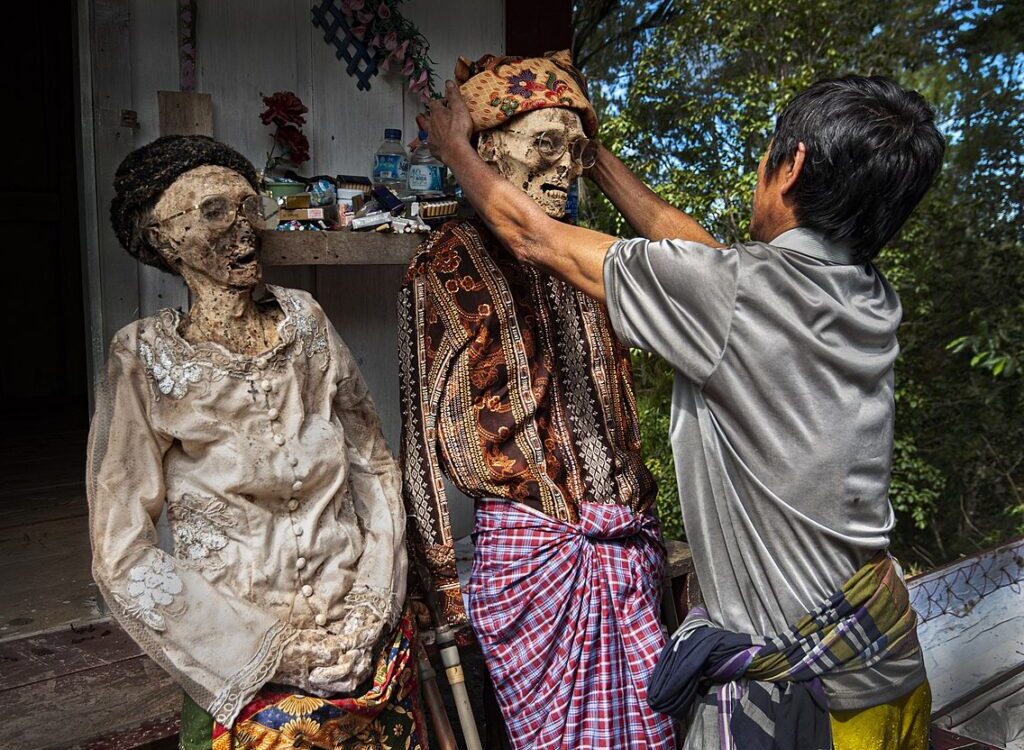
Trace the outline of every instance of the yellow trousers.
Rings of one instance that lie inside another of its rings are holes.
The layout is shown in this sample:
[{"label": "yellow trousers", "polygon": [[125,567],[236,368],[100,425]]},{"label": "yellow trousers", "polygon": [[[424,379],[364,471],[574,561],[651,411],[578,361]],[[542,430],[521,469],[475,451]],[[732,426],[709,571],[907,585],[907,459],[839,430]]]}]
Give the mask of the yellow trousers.
[{"label": "yellow trousers", "polygon": [[931,693],[929,684],[926,679],[920,686],[910,693],[892,702],[862,710],[848,711],[832,711],[830,715],[834,750],[928,750],[928,729],[931,710]]}]

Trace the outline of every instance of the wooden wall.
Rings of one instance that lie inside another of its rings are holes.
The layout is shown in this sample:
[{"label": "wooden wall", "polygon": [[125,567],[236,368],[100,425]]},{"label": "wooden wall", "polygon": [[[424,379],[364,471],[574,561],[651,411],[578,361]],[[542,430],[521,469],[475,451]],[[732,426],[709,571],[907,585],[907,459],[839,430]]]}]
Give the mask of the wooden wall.
[{"label": "wooden wall", "polygon": [[[372,157],[387,127],[402,127],[405,143],[413,138],[419,99],[407,94],[400,76],[386,75],[373,78],[370,91],[359,91],[310,17],[312,0],[198,0],[196,91],[212,94],[215,137],[238,149],[260,168],[270,144],[269,129],[260,122],[261,96],[280,90],[294,91],[310,109],[305,130],[311,145],[311,162],[303,165],[304,174],[370,174]],[[83,165],[83,184],[94,184],[94,204],[86,194],[84,201],[91,214],[83,224],[87,236],[86,283],[92,322],[91,355],[93,378],[101,369],[107,343],[120,326],[164,307],[187,307],[187,292],[179,279],[135,263],[115,242],[106,215],[113,172],[124,153],[159,136],[157,90],[178,90],[176,0],[79,0],[79,26],[91,39],[91,49],[83,49],[83,144],[94,149],[94,161]],[[395,301],[403,270],[395,266],[269,268],[267,280],[313,291],[358,359],[382,417],[389,444],[397,451],[400,423],[398,396]],[[429,40],[440,83],[451,76],[458,54],[474,58],[486,52],[504,52],[505,16],[504,0],[408,0],[403,9]],[[137,127],[125,127],[120,114],[125,110],[137,112]]]}]

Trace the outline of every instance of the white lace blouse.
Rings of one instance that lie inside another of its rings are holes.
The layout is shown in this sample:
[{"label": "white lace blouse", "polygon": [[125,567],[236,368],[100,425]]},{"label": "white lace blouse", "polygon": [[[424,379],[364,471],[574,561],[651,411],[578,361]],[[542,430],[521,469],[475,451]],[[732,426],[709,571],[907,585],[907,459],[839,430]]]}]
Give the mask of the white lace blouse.
[{"label": "white lace blouse", "polygon": [[[220,723],[230,727],[239,711],[276,672],[284,645],[300,629],[324,628],[334,633],[378,635],[397,622],[404,598],[407,569],[399,469],[381,434],[378,417],[356,363],[316,302],[304,292],[267,286],[284,311],[279,344],[258,358],[235,354],[215,344],[190,344],[177,333],[181,314],[169,309],[125,327],[114,338],[90,433],[88,478],[94,577],[119,623]],[[173,556],[158,549],[155,522],[166,503],[174,545]]]}]

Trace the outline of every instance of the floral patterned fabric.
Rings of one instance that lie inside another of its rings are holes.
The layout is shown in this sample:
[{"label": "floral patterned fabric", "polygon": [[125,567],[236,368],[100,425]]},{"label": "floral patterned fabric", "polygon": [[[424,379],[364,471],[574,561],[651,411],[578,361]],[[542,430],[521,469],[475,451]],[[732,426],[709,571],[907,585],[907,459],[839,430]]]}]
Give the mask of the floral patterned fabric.
[{"label": "floral patterned fabric", "polygon": [[230,729],[215,722],[213,718],[186,696],[182,712],[181,749],[186,750],[288,750],[318,747],[333,750],[427,750],[425,723],[416,681],[415,628],[413,617],[407,612],[392,636],[380,648],[372,680],[359,695],[334,698],[322,698],[282,690],[281,686],[269,685],[242,709],[234,726]]},{"label": "floral patterned fabric", "polygon": [[411,263],[400,296],[399,352],[403,415],[403,488],[413,543],[425,562],[449,623],[458,626],[467,623],[458,579],[443,476],[447,476],[459,490],[474,498],[504,498],[522,503],[564,522],[576,523],[582,502],[619,504],[638,514],[650,509],[657,489],[642,460],[637,414],[628,352],[613,334],[604,306],[559,280],[517,262],[481,224],[451,221],[431,234]]},{"label": "floral patterned fabric", "polygon": [[593,138],[598,128],[597,118],[589,99],[585,77],[573,66],[568,49],[535,58],[484,56],[474,63],[460,57],[456,67],[455,77],[471,115],[476,133],[499,126],[514,116],[545,107],[565,107],[579,111],[586,135]]}]

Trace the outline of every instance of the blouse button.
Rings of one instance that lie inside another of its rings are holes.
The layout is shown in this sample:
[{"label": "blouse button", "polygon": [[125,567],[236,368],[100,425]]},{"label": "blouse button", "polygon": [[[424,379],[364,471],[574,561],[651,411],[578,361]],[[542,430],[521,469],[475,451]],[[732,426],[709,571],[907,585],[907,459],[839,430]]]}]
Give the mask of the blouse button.
[{"label": "blouse button", "polygon": [[269,392],[272,390],[272,383],[268,380],[265,379],[261,381],[260,386],[264,392]]},{"label": "blouse button", "polygon": [[267,358],[261,357],[256,359],[255,363],[257,367],[262,370],[268,366]]},{"label": "blouse button", "polygon": [[300,480],[296,480],[292,486],[292,491],[299,492],[303,487],[303,482]]},{"label": "blouse button", "polygon": [[292,456],[288,458],[288,463],[293,467],[297,466],[298,462],[297,458],[293,456]]},{"label": "blouse button", "polygon": [[298,537],[302,536],[303,532],[303,531],[302,527],[296,525],[293,529],[294,535]]},{"label": "blouse button", "polygon": [[268,412],[268,416],[270,420],[275,420],[279,417],[279,412],[277,408],[271,408]]},{"label": "blouse button", "polygon": [[296,561],[296,567],[301,570],[305,567],[306,563],[306,559],[303,557],[299,557]]},{"label": "blouse button", "polygon": [[294,511],[299,507],[299,502],[295,499],[291,499],[288,504],[289,510]]},{"label": "blouse button", "polygon": [[285,442],[285,438],[279,434],[275,434],[273,438],[274,443],[279,446],[283,446]]},{"label": "blouse button", "polygon": [[321,627],[325,626],[327,622],[327,618],[324,614],[320,613],[315,616],[315,621],[317,625]]},{"label": "blouse button", "polygon": [[303,596],[307,597],[311,597],[313,593],[313,588],[309,585],[304,585],[301,590]]}]

